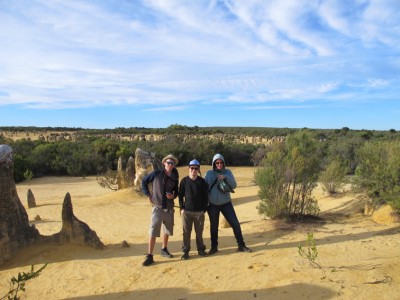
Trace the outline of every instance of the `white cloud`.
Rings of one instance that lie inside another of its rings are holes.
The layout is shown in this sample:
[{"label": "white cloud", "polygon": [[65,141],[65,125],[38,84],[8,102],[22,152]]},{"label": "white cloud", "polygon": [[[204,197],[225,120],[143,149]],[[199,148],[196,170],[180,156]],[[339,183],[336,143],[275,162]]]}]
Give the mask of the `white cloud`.
[{"label": "white cloud", "polygon": [[338,87],[339,83],[337,82],[331,82],[329,83],[325,83],[321,84],[318,88],[319,93],[326,93],[330,92],[334,90]]},{"label": "white cloud", "polygon": [[[179,108],[194,102],[231,102],[237,104],[288,101],[298,102],[319,99],[339,99],[343,96],[363,94],[366,88],[386,87],[393,90],[399,74],[400,64],[390,63],[386,54],[397,57],[400,22],[396,14],[400,9],[400,3],[394,0],[370,1],[297,0],[273,1],[251,0],[247,1],[223,0],[186,2],[178,0],[164,1],[159,0],[126,2],[98,1],[25,1],[21,0],[12,2],[0,1],[0,105],[15,103],[38,108],[61,108],[109,105],[140,104]],[[390,66],[391,71],[383,74],[384,66]]]},{"label": "white cloud", "polygon": [[370,87],[384,87],[388,85],[390,83],[386,80],[380,79],[370,79],[366,80],[368,81]]},{"label": "white cloud", "polygon": [[164,107],[159,107],[144,109],[144,111],[148,111],[152,112],[159,111],[157,112],[167,111],[165,112],[178,111],[187,110],[188,108],[189,107],[179,106],[166,106]]}]

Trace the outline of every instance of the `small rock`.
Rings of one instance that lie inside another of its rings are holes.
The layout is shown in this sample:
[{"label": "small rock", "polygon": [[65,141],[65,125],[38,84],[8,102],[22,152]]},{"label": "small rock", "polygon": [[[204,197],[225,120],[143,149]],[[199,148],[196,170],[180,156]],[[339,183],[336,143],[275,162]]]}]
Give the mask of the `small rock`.
[{"label": "small rock", "polygon": [[36,207],[36,203],[34,195],[32,191],[30,190],[32,189],[28,189],[27,194],[27,198],[28,208],[32,208]]}]

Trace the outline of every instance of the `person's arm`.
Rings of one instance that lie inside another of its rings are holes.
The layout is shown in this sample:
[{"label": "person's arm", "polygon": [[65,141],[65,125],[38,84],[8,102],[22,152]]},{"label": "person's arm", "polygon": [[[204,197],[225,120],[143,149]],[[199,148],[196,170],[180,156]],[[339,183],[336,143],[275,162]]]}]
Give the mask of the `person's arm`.
[{"label": "person's arm", "polygon": [[203,191],[202,195],[203,205],[203,212],[205,213],[207,211],[209,203],[209,188],[208,184],[204,179],[203,184]]},{"label": "person's arm", "polygon": [[179,188],[179,194],[178,192],[179,198],[179,204],[180,210],[183,210],[184,208],[184,204],[185,188],[185,179],[183,178],[180,183]]},{"label": "person's arm", "polygon": [[212,185],[216,178],[214,174],[214,171],[210,170],[208,171],[207,172],[205,176],[205,178],[204,178],[207,183],[210,189],[212,186]]},{"label": "person's arm", "polygon": [[144,194],[148,197],[150,202],[152,203],[152,196],[149,189],[148,185],[154,180],[155,176],[155,172],[153,172],[149,174],[142,179],[142,190]]},{"label": "person's arm", "polygon": [[237,185],[235,178],[233,174],[229,169],[225,169],[224,175],[225,177],[226,182],[229,184],[232,189],[234,189],[238,186]]},{"label": "person's arm", "polygon": [[172,194],[173,192],[173,198],[168,198],[171,200],[173,200],[178,197],[179,191],[178,187],[179,179],[179,174],[177,169],[175,167],[172,172],[173,172],[174,177],[176,177],[175,183],[173,189]]}]

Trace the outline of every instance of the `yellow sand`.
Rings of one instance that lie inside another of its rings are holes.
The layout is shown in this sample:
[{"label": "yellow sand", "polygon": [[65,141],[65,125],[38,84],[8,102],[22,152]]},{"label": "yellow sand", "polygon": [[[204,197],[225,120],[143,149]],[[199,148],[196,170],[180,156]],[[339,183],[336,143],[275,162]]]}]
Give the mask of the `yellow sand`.
[{"label": "yellow sand", "polygon": [[[50,235],[61,230],[61,207],[66,192],[70,192],[76,217],[88,224],[95,231],[106,246],[103,251],[77,245],[51,245],[31,247],[20,251],[17,256],[0,268],[0,297],[8,291],[10,278],[23,271],[28,272],[33,263],[37,269],[46,262],[47,267],[39,277],[27,282],[26,292],[21,294],[22,299],[242,299],[400,299],[400,224],[383,225],[375,223],[361,213],[364,203],[362,197],[347,190],[334,197],[329,197],[317,188],[315,195],[319,202],[323,219],[318,222],[301,224],[290,224],[268,220],[259,215],[256,208],[258,204],[258,189],[253,180],[254,168],[231,168],[238,182],[238,187],[232,197],[247,245],[253,249],[254,253],[238,253],[231,228],[220,228],[219,254],[205,258],[197,256],[193,232],[191,257],[188,261],[181,261],[182,230],[179,213],[176,213],[175,234],[170,238],[169,249],[176,256],[170,260],[159,255],[161,239],[157,239],[154,265],[147,267],[141,266],[147,250],[149,220],[151,208],[146,197],[137,196],[131,188],[115,192],[101,188],[93,177],[82,178],[48,177],[17,185],[19,196],[27,210],[30,219],[42,234]],[[309,261],[298,254],[298,246],[305,243],[307,232],[313,232],[318,252],[317,262],[322,268],[313,267]],[[28,210],[26,196],[29,187],[36,198],[37,207]],[[209,248],[209,223],[206,217],[205,242]],[[180,168],[181,177],[187,175],[187,168]],[[123,241],[129,242],[130,248],[121,248]],[[33,221],[38,214],[42,221]]]}]

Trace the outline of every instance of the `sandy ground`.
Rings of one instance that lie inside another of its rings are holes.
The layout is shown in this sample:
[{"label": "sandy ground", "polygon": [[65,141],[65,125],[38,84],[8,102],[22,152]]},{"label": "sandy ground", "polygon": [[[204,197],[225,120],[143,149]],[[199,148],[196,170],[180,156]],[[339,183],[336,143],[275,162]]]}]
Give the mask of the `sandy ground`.
[{"label": "sandy ground", "polygon": [[[146,197],[136,195],[131,188],[115,192],[101,188],[93,177],[82,178],[48,177],[17,185],[18,194],[28,213],[29,218],[42,234],[49,235],[61,230],[61,207],[66,192],[70,192],[75,215],[95,230],[106,247],[102,250],[71,244],[60,246],[56,245],[34,246],[20,251],[17,256],[0,268],[0,297],[8,291],[10,278],[23,271],[28,272],[32,263],[37,269],[46,262],[48,265],[40,276],[26,283],[26,292],[21,294],[22,299],[242,299],[400,299],[400,224],[385,225],[374,223],[370,218],[362,215],[363,198],[348,191],[344,191],[334,197],[329,197],[317,187],[315,194],[321,209],[321,219],[313,223],[299,224],[290,224],[263,219],[257,212],[258,188],[252,181],[255,168],[231,168],[239,184],[233,200],[247,245],[253,249],[253,253],[238,253],[231,228],[220,228],[219,253],[205,258],[197,256],[197,251],[191,251],[189,260],[181,261],[182,228],[179,213],[175,213],[175,233],[170,239],[169,248],[174,255],[172,259],[163,258],[159,254],[161,239],[157,239],[154,265],[147,267],[141,266],[147,252],[148,230],[151,208]],[[319,268],[312,266],[309,261],[298,254],[298,246],[305,243],[308,232],[313,232],[317,247]],[[35,195],[37,207],[28,209],[26,197],[29,187]],[[204,239],[209,248],[209,223],[207,217]],[[187,168],[180,168],[180,176],[187,176]],[[131,247],[125,249],[121,246],[123,241],[127,241]],[[192,233],[192,249],[195,250],[194,233]],[[33,221],[38,214],[42,221]]]}]

